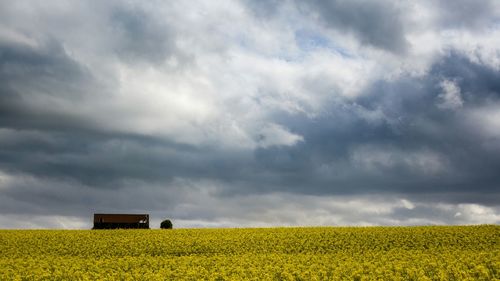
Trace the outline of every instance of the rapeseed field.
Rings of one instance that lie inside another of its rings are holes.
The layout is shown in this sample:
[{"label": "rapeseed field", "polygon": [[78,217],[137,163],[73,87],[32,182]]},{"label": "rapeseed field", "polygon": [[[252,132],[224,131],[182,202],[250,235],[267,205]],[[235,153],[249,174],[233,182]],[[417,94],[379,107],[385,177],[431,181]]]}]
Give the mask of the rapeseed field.
[{"label": "rapeseed field", "polygon": [[0,230],[0,280],[500,280],[500,226],[484,225],[478,226],[379,227],[323,227],[287,228],[140,230]]}]

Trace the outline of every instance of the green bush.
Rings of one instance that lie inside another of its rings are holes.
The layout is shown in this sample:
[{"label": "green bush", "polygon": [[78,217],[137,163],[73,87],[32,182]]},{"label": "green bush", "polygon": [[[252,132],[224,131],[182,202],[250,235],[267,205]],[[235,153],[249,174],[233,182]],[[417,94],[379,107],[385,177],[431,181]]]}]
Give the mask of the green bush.
[{"label": "green bush", "polygon": [[160,227],[162,229],[172,229],[173,227],[173,226],[172,222],[168,219],[163,221],[162,220]]}]

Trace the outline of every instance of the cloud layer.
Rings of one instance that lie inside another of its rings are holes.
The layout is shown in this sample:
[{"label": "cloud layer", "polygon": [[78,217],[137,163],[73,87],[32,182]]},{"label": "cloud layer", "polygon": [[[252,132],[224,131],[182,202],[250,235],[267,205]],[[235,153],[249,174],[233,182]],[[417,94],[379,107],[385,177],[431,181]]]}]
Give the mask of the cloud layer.
[{"label": "cloud layer", "polygon": [[500,214],[500,5],[494,1],[422,1],[418,3],[395,1],[228,1],[152,2],[128,1],[89,1],[79,4],[61,0],[42,4],[24,0],[0,5],[0,227],[89,227],[93,212],[149,212],[156,222],[169,216],[180,226],[364,225],[455,224],[500,223]]}]

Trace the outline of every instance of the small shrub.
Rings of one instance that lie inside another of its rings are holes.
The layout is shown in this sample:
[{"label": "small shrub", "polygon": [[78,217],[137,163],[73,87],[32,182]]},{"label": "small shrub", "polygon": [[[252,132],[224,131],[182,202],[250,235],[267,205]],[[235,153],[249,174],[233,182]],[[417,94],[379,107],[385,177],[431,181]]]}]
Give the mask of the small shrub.
[{"label": "small shrub", "polygon": [[168,219],[163,221],[162,220],[160,227],[162,229],[172,229],[173,227],[173,226],[172,222]]}]

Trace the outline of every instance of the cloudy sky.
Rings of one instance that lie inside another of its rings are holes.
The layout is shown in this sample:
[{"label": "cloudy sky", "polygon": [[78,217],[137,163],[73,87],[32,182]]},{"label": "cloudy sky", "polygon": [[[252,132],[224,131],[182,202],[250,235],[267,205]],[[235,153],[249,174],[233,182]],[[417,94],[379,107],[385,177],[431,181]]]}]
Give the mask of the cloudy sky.
[{"label": "cloudy sky", "polygon": [[392,0],[370,1],[321,0],[143,1],[14,1],[0,0],[0,228],[90,228],[93,212],[150,213],[155,228],[163,218],[172,218],[175,227],[225,227],[311,225],[408,225],[500,223],[500,0]]}]

